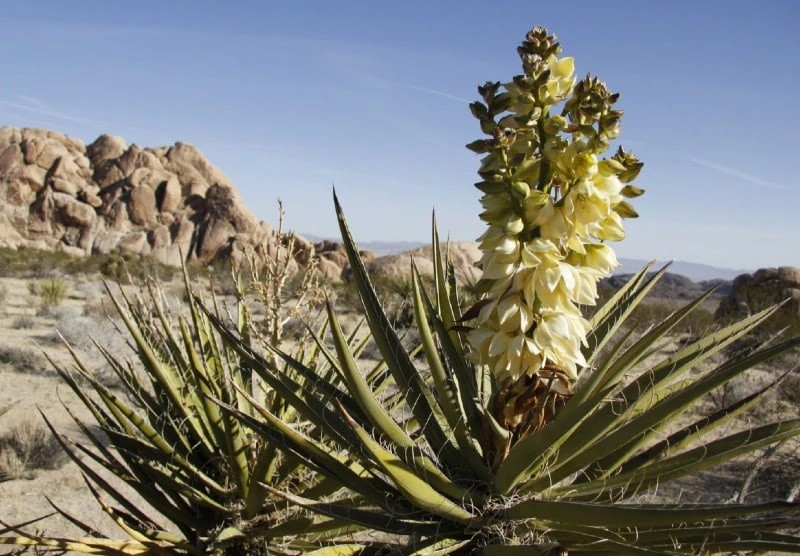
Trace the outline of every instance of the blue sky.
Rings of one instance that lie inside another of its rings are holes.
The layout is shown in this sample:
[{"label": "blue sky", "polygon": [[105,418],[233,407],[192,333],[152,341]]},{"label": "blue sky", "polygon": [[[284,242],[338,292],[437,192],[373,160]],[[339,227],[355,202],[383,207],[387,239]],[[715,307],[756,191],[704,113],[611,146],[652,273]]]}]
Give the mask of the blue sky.
[{"label": "blue sky", "polygon": [[506,81],[520,71],[516,47],[530,27],[543,24],[558,35],[566,55],[575,56],[578,75],[593,73],[622,95],[623,119],[621,141],[646,163],[637,183],[648,191],[634,203],[642,218],[627,222],[628,239],[615,246],[622,257],[676,259],[738,269],[800,264],[800,186],[796,177],[800,150],[800,32],[800,1],[540,2],[409,1],[401,2],[154,1],[118,2],[87,0],[74,2],[28,0],[4,3],[0,29],[5,42],[0,93],[0,125],[53,128],[89,142],[102,133],[111,133],[143,146],[162,146],[181,140],[194,144],[233,180],[249,208],[260,218],[275,223],[277,198],[284,200],[288,227],[302,233],[333,237],[337,235],[330,190],[335,184],[357,240],[427,241],[431,210],[435,208],[442,233],[459,240],[474,240],[482,231],[475,180],[479,159],[463,145],[482,136],[466,105],[477,98],[476,86],[488,80]]}]

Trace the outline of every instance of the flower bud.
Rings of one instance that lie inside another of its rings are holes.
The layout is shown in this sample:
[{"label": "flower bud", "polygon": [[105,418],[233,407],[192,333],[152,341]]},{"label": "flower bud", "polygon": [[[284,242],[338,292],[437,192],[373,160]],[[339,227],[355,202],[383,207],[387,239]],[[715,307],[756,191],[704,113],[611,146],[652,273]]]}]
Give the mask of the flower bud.
[{"label": "flower bud", "polygon": [[544,124],[544,128],[545,132],[549,135],[556,135],[565,129],[567,125],[567,120],[563,116],[557,115],[549,118],[545,120]]}]

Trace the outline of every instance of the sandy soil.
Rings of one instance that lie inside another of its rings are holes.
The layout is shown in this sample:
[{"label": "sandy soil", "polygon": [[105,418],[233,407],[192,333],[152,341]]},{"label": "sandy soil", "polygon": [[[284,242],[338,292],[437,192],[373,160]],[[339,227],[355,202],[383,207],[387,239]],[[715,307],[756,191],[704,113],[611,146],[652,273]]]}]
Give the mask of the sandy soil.
[{"label": "sandy soil", "polygon": [[[87,423],[91,423],[91,415],[46,359],[45,354],[64,368],[70,368],[72,360],[55,331],[60,328],[67,336],[90,334],[101,336],[117,334],[101,307],[103,289],[100,280],[80,280],[64,279],[68,286],[69,296],[53,310],[41,311],[40,296],[30,290],[31,280],[3,278],[0,283],[5,299],[0,305],[0,350],[12,350],[13,362],[0,363],[0,408],[13,404],[10,410],[0,418],[0,438],[26,423],[44,426],[43,414],[59,432],[72,439],[81,440],[81,433],[66,409]],[[85,523],[107,534],[119,535],[119,531],[90,493],[77,466],[66,458],[61,457],[63,464],[56,469],[34,469],[25,476],[0,483],[0,519],[16,525],[54,512],[49,500],[67,512],[79,516]],[[30,528],[55,536],[80,535],[80,530],[60,516],[54,515]],[[89,342],[85,339],[76,343],[87,361],[96,364],[100,358],[88,350]],[[123,338],[119,335],[111,345],[123,347]]]}]

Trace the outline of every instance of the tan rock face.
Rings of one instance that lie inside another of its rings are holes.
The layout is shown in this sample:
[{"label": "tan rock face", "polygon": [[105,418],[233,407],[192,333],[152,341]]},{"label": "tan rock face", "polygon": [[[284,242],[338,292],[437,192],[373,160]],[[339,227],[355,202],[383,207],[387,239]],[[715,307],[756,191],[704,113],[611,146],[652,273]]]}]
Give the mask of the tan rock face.
[{"label": "tan rock face", "polygon": [[[433,276],[434,268],[431,247],[425,246],[409,252],[379,257],[367,264],[368,269],[371,273],[393,279],[404,279],[410,276],[412,258],[422,276]],[[460,283],[476,283],[480,277],[480,271],[475,265],[482,255],[476,243],[450,243],[449,248],[446,244],[442,244],[442,253],[449,249],[448,255],[453,264],[456,276]]]},{"label": "tan rock face", "polygon": [[131,223],[135,225],[147,228],[151,228],[155,226],[157,222],[156,196],[154,191],[148,186],[144,185],[130,189],[130,198],[128,208],[128,213]]},{"label": "tan rock face", "polygon": [[23,163],[22,151],[18,144],[9,144],[0,154],[0,174],[5,174],[14,167]]},{"label": "tan rock face", "polygon": [[180,142],[171,147],[142,148],[114,135],[102,135],[86,147],[83,142],[52,131],[37,129],[19,129],[7,126],[0,129],[0,216],[7,243],[21,248],[30,245],[64,245],[75,251],[107,253],[118,249],[144,254],[154,248],[158,258],[179,265],[181,249],[188,258],[206,262],[230,254],[232,247],[265,251],[261,243],[270,241],[272,236],[263,232],[257,220],[243,205],[231,182],[193,146]]}]

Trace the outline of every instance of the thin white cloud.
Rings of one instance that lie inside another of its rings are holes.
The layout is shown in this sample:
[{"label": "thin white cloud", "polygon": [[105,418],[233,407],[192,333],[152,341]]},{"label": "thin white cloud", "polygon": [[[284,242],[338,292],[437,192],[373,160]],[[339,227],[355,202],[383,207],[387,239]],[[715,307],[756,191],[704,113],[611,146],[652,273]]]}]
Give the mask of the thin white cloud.
[{"label": "thin white cloud", "polygon": [[791,189],[784,185],[778,184],[724,165],[692,156],[687,156],[688,160],[700,166],[714,170],[727,175],[755,185],[767,188],[781,190],[786,190]]},{"label": "thin white cloud", "polygon": [[28,96],[18,95],[16,101],[0,99],[0,105],[22,113],[26,116],[32,114],[88,126],[94,126],[98,124],[90,120],[72,115],[52,108],[43,101],[37,98]]},{"label": "thin white cloud", "polygon": [[452,100],[461,103],[467,104],[471,102],[470,100],[445,92],[425,87],[418,86],[412,85],[408,85],[409,88],[417,91],[438,96]]}]

